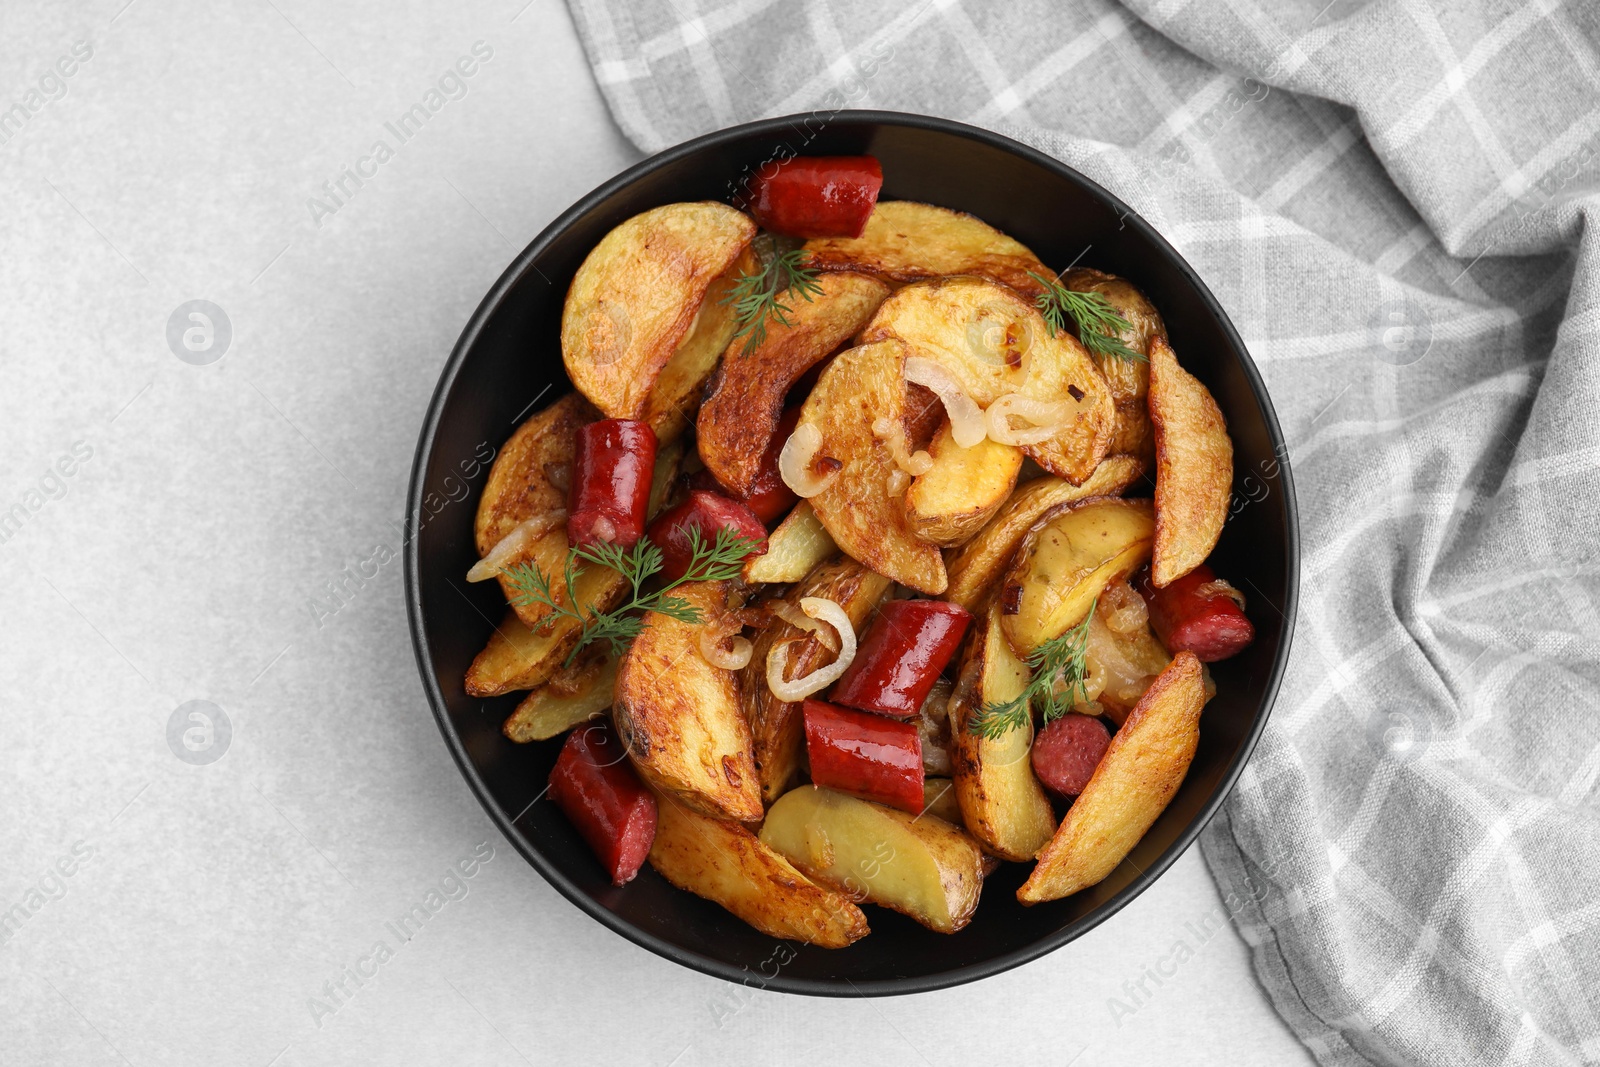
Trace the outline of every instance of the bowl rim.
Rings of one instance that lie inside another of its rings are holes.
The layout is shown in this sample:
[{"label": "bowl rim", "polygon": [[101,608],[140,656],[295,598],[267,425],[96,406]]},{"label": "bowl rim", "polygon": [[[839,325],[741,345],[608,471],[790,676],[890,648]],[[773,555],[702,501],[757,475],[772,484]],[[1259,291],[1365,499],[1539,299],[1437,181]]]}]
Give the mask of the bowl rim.
[{"label": "bowl rim", "polygon": [[404,517],[404,597],[413,650],[427,699],[447,748],[480,805],[512,846],[562,895],[587,914],[635,944],[680,965],[737,984],[804,995],[840,997],[894,996],[934,991],[990,977],[1037,959],[1088,933],[1144,892],[1193,844],[1231,794],[1271,715],[1293,644],[1300,580],[1300,530],[1292,474],[1280,424],[1256,363],[1219,301],[1183,256],[1139,214],[1092,179],[1042,151],[991,130],[932,116],[894,111],[842,109],[831,114],[827,121],[912,127],[967,138],[1019,156],[1076,183],[1110,206],[1177,266],[1237,351],[1245,354],[1241,367],[1262,413],[1277,457],[1287,522],[1285,632],[1254,721],[1211,800],[1156,860],[1109,900],[1081,918],[1031,944],[996,957],[934,973],[868,981],[777,976],[753,981],[749,971],[673,944],[636,927],[589,896],[530,845],[493,798],[451,722],[446,701],[432,669],[421,604],[418,533],[421,528],[425,475],[447,396],[491,315],[556,235],[607,198],[652,171],[721,142],[793,130],[795,122],[814,119],[813,112],[757,120],[716,130],[646,157],[590,191],[546,226],[508,265],[473,312],[445,364],[427,408],[413,458]]}]

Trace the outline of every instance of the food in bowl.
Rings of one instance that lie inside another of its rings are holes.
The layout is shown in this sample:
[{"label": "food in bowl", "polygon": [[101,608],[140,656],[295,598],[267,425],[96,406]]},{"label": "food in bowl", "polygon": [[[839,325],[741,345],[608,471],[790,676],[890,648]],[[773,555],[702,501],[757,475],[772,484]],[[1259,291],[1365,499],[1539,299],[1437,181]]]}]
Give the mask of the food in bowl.
[{"label": "food in bowl", "polygon": [[869,934],[866,905],[892,908],[943,934],[961,930],[978,908],[984,879],[1004,861],[1035,864],[1016,898],[1031,905],[1079,893],[1115,870],[1173,797],[1195,753],[1202,709],[1214,689],[1204,665],[1240,652],[1254,636],[1240,593],[1206,566],[1229,510],[1233,449],[1216,401],[1178,362],[1157,309],[1127,280],[1082,267],[1057,275],[1021,243],[969,215],[911,201],[878,201],[883,172],[871,157],[796,158],[766,169],[745,201],[664,204],[622,222],[597,244],[570,281],[559,337],[573,391],[526,419],[499,453],[478,506],[473,581],[498,580],[509,610],[465,676],[472,696],[526,692],[503,730],[513,742],[561,744],[548,791],[619,887],[645,865],[771,935],[840,948]]}]

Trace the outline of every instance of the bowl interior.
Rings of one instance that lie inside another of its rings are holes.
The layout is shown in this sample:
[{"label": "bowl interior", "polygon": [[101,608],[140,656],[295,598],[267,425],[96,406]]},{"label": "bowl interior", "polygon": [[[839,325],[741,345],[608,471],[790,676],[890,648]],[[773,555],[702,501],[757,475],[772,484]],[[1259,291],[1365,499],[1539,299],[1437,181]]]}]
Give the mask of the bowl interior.
[{"label": "bowl interior", "polygon": [[[444,736],[482,803],[519,850],[568,897],[620,933],[679,962],[741,982],[759,972],[768,988],[841,995],[911,992],[971,980],[1041,955],[1087,930],[1139,893],[1189,845],[1229,789],[1264,722],[1288,648],[1297,548],[1293,501],[1275,419],[1247,354],[1211,294],[1169,245],[1107,192],[1051,159],[996,135],[943,121],[881,113],[843,112],[820,125],[815,118],[776,119],[714,134],[646,161],[590,195],[548,228],[513,264],[474,316],[446,367],[419,444],[408,514],[407,597],[420,668]],[[883,909],[869,908],[872,934],[848,949],[831,951],[775,941],[716,906],[670,886],[647,866],[630,886],[614,889],[558,809],[540,797],[560,742],[516,746],[498,729],[519,698],[475,699],[463,692],[462,676],[506,608],[494,583],[467,585],[463,576],[475,558],[471,526],[489,455],[527,414],[569,390],[557,338],[566,286],[584,257],[608,230],[634,213],[672,201],[730,198],[743,174],[790,154],[874,154],[884,165],[883,199],[914,199],[970,212],[1022,241],[1056,270],[1075,262],[1127,276],[1148,294],[1164,316],[1174,348],[1189,370],[1208,385],[1226,416],[1234,440],[1236,508],[1215,555],[1216,568],[1247,592],[1259,637],[1243,655],[1212,667],[1219,692],[1204,714],[1199,750],[1180,792],[1128,859],[1102,884],[1066,900],[1024,909],[1013,896],[1029,867],[1008,863],[988,881],[975,920],[956,936],[938,935]]]}]

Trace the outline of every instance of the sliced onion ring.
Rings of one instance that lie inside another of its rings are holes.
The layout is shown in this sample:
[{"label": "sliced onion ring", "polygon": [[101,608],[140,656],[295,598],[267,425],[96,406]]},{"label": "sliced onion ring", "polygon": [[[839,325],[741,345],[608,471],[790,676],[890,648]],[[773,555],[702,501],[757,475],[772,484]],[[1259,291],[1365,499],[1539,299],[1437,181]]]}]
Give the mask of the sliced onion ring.
[{"label": "sliced onion ring", "polygon": [[[737,634],[737,620],[730,640],[730,632],[717,625],[703,627],[699,636],[699,650],[703,658],[713,666],[730,670],[740,670],[749,664],[753,651],[752,643],[746,638]],[[722,647],[727,640],[727,648]]]},{"label": "sliced onion ring", "polygon": [[563,509],[554,509],[526,520],[515,527],[495,544],[487,554],[470,568],[465,578],[469,582],[478,582],[497,577],[504,569],[552,529],[566,521],[568,513]]},{"label": "sliced onion ring", "polygon": [[897,421],[886,417],[880,417],[871,424],[874,435],[888,445],[897,468],[913,476],[918,476],[927,472],[934,465],[931,456],[925,451],[920,450],[914,454],[910,453],[903,426]]},{"label": "sliced onion ring", "polygon": [[891,498],[896,498],[902,495],[910,485],[911,475],[902,469],[897,468],[886,477],[885,492]]},{"label": "sliced onion ring", "polygon": [[905,361],[905,377],[907,381],[927,388],[940,398],[951,426],[952,437],[957,445],[963,448],[973,447],[987,435],[987,429],[983,411],[944,367],[926,357],[910,356]]},{"label": "sliced onion ring", "polygon": [[767,660],[767,683],[774,696],[785,702],[795,702],[822,690],[839,678],[855,658],[857,646],[854,630],[849,617],[838,603],[823,597],[805,597],[800,602],[801,610],[807,615],[835,628],[842,647],[834,662],[793,681],[785,681],[783,677],[787,665],[790,642],[784,642],[774,646],[769,652]]},{"label": "sliced onion ring", "polygon": [[809,498],[821,493],[838,474],[837,467],[818,477],[814,470],[814,464],[822,444],[822,433],[814,424],[800,424],[784,444],[779,457],[779,467],[782,480],[800,498]]},{"label": "sliced onion ring", "polygon": [[807,615],[796,606],[784,600],[775,600],[769,604],[772,615],[796,628],[813,634],[820,643],[831,652],[837,653],[841,647],[837,634],[832,627],[823,625]]},{"label": "sliced onion ring", "polygon": [[[1010,393],[997,399],[985,412],[988,437],[996,443],[1017,446],[1037,444],[1050,439],[1064,430],[1074,411],[1074,406],[1070,401],[1046,402],[1027,397],[1020,393]],[[1014,429],[1009,422],[1014,416],[1033,424],[1028,429]]]},{"label": "sliced onion ring", "polygon": [[1244,594],[1230,583],[1221,579],[1216,579],[1198,586],[1195,590],[1196,596],[1207,600],[1222,596],[1232,599],[1243,612],[1246,606]]}]

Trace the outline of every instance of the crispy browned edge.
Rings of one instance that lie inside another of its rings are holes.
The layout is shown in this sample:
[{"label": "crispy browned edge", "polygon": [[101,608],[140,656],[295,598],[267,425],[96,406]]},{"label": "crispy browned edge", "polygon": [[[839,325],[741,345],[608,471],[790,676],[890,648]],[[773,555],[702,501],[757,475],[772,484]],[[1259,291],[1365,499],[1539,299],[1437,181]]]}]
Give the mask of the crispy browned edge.
[{"label": "crispy browned edge", "polygon": [[1181,367],[1165,338],[1158,337],[1151,344],[1151,384],[1148,398],[1156,445],[1156,532],[1152,557],[1152,582],[1158,587],[1166,586],[1203,563],[1215,547],[1226,521],[1231,494],[1233,449],[1222,413],[1206,387]]},{"label": "crispy browned edge", "polygon": [[738,337],[729,344],[709,384],[696,421],[698,449],[703,462],[720,483],[737,494],[748,494],[780,419],[785,395],[802,376],[860,330],[889,292],[888,286],[869,275],[846,272],[823,275],[817,280],[823,291],[808,300],[788,300],[790,327],[769,320],[765,341],[746,352],[747,337]]}]

